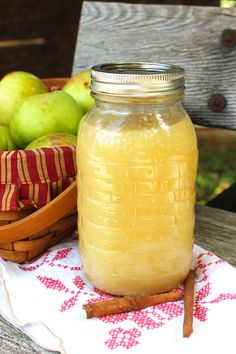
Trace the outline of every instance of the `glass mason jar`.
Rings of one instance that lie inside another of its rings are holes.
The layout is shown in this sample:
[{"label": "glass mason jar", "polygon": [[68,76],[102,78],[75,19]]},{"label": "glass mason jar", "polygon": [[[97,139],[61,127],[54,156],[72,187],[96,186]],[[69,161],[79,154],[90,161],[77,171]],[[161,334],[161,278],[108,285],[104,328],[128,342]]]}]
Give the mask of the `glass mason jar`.
[{"label": "glass mason jar", "polygon": [[191,121],[181,103],[184,93],[184,70],[178,66],[150,63],[123,63],[121,64],[107,64],[96,66],[92,69],[92,78],[91,91],[96,103],[83,122],[79,130],[77,155],[78,181],[79,246],[84,272],[91,283],[100,290],[113,294],[120,295],[155,294],[168,291],[178,286],[185,278],[190,269],[192,257],[194,222],[195,188],[198,152],[195,131]]}]

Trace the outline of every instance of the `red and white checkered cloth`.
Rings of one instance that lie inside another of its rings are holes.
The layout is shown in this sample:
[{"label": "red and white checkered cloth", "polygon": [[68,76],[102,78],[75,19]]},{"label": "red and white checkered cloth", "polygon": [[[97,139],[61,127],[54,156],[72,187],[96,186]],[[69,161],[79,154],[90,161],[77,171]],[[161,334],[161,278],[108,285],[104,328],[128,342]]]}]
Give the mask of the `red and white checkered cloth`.
[{"label": "red and white checkered cloth", "polygon": [[32,339],[47,349],[55,350],[68,354],[92,354],[136,354],[179,353],[184,354],[215,353],[233,353],[235,348],[236,286],[236,269],[209,252],[197,246],[194,247],[194,259],[193,266],[196,270],[195,290],[194,331],[190,338],[182,338],[183,312],[183,301],[157,305],[139,311],[107,316],[97,319],[86,319],[85,311],[81,308],[83,304],[111,298],[112,297],[92,287],[84,276],[78,251],[76,234],[70,240],[52,248],[40,259],[29,265],[20,265],[0,260],[0,312],[2,316],[29,335]]}]

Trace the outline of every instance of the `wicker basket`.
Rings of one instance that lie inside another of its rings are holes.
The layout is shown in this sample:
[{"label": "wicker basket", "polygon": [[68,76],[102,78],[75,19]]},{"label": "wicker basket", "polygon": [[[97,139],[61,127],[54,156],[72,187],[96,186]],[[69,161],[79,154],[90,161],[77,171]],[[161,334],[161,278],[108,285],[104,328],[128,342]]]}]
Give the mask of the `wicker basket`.
[{"label": "wicker basket", "polygon": [[[24,208],[17,210],[0,211],[0,257],[14,262],[23,263],[28,263],[33,261],[40,257],[49,247],[59,242],[59,241],[77,228],[76,188],[76,183],[71,176],[69,181],[73,181],[66,189],[48,203],[39,209],[29,208]],[[44,81],[50,89],[60,88],[68,79],[45,79]]]}]

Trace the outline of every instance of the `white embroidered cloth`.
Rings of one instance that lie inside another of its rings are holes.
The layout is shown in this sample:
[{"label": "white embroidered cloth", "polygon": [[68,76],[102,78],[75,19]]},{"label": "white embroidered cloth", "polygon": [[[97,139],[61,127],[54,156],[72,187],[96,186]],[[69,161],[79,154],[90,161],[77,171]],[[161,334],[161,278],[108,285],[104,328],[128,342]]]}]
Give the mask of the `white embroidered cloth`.
[{"label": "white embroidered cloth", "polygon": [[235,350],[236,302],[236,269],[209,252],[197,246],[194,247],[194,265],[196,272],[195,300],[194,319],[194,332],[190,338],[182,338],[183,312],[183,301],[158,305],[138,311],[108,316],[98,319],[87,319],[82,304],[112,298],[93,288],[84,277],[78,252],[77,239],[73,238],[52,248],[40,259],[33,264],[27,265],[20,265],[0,260],[0,312],[2,316],[29,335],[35,342],[48,349],[68,354],[124,354],[191,353],[231,353]]}]

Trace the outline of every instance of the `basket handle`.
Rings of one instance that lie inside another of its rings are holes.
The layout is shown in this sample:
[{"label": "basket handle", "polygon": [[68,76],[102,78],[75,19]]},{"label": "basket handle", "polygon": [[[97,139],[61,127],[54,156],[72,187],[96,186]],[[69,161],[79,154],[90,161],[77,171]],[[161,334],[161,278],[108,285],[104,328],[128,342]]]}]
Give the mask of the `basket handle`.
[{"label": "basket handle", "polygon": [[76,207],[77,201],[76,185],[76,181],[75,181],[55,198],[43,207],[29,215],[20,220],[7,225],[0,226],[0,244],[19,240],[27,237],[39,232],[44,229],[50,226],[64,215],[71,210]]}]

